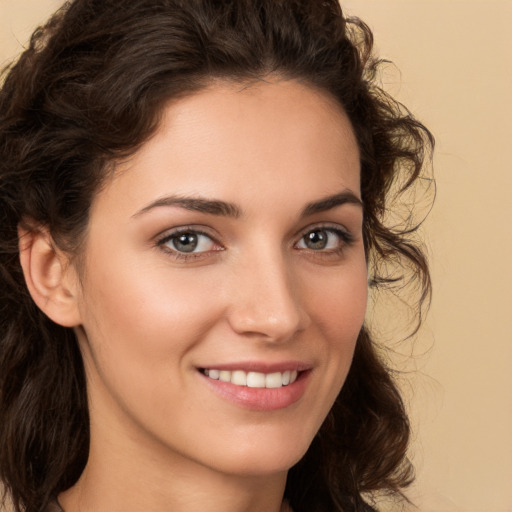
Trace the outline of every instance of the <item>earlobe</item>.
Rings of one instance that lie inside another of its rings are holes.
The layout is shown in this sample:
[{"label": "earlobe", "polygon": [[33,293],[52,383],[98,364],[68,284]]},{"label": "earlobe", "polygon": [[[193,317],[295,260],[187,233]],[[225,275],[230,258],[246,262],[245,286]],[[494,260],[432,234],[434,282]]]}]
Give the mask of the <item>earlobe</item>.
[{"label": "earlobe", "polygon": [[18,231],[19,240],[20,260],[28,290],[37,306],[54,322],[65,327],[74,327],[81,324],[77,300],[78,284],[75,271],[66,255],[55,247],[50,233],[45,228],[27,229],[19,226]]}]

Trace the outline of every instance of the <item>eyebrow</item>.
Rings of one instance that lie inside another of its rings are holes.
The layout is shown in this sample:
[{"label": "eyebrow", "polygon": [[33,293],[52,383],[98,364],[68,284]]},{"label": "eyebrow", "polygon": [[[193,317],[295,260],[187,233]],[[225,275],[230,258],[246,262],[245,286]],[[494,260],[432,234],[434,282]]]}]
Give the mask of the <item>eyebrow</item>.
[{"label": "eyebrow", "polygon": [[[236,204],[219,200],[214,200],[197,197],[169,196],[168,197],[160,198],[143,208],[132,216],[134,218],[156,208],[163,207],[179,207],[189,210],[214,215],[234,218],[238,218],[242,216],[242,210]],[[362,207],[364,203],[353,192],[347,189],[341,192],[307,204],[302,211],[300,217],[302,218],[326,211],[345,204],[354,204]]]},{"label": "eyebrow", "polygon": [[363,207],[363,203],[361,199],[354,194],[351,190],[347,189],[332,196],[328,196],[317,201],[312,202],[306,205],[301,214],[302,218],[326,211],[345,204],[352,204]]},{"label": "eyebrow", "polygon": [[217,200],[213,200],[197,197],[170,196],[156,200],[133,215],[133,217],[137,217],[155,208],[162,207],[170,207],[177,206],[188,210],[215,215],[236,218],[240,217],[242,213],[239,207],[233,203]]}]

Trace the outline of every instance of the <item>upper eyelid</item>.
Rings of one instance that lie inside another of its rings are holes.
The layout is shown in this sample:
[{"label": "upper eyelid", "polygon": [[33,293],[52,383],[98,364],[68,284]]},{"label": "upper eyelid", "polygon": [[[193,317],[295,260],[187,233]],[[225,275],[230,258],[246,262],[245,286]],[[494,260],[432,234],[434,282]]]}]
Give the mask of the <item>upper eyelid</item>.
[{"label": "upper eyelid", "polygon": [[356,237],[354,233],[344,225],[338,223],[322,222],[312,224],[300,230],[297,235],[298,239],[299,240],[308,233],[316,230],[317,229],[323,229],[328,231],[339,232],[343,233],[346,237],[355,239]]},{"label": "upper eyelid", "polygon": [[181,227],[171,228],[163,231],[155,237],[156,243],[160,244],[173,237],[185,233],[191,233],[203,235],[208,237],[217,244],[221,245],[217,237],[213,234],[209,232],[208,228],[201,226],[179,226]]}]

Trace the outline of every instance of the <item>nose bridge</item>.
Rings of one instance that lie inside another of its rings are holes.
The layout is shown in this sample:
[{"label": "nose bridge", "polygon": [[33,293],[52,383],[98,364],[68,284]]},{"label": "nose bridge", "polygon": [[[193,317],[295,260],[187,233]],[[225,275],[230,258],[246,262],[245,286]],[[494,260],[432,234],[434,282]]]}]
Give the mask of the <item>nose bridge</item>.
[{"label": "nose bridge", "polygon": [[277,341],[289,338],[296,332],[302,330],[307,325],[308,317],[303,307],[299,287],[294,285],[292,269],[280,249],[274,246],[254,251],[251,257],[244,258],[237,271],[235,282],[237,292],[232,295],[234,299],[231,307],[230,322],[234,330],[240,333],[249,333],[262,336],[266,339]]}]

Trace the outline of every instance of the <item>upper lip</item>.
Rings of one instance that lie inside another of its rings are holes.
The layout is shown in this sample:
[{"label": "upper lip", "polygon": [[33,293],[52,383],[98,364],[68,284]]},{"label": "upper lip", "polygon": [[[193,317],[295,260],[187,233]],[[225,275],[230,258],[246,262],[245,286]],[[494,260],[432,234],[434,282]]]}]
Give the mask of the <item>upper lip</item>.
[{"label": "upper lip", "polygon": [[200,369],[214,369],[230,371],[241,370],[247,372],[271,373],[289,371],[301,371],[310,370],[313,365],[309,363],[301,361],[290,361],[274,362],[248,361],[221,363],[213,363],[210,365],[199,366]]}]

